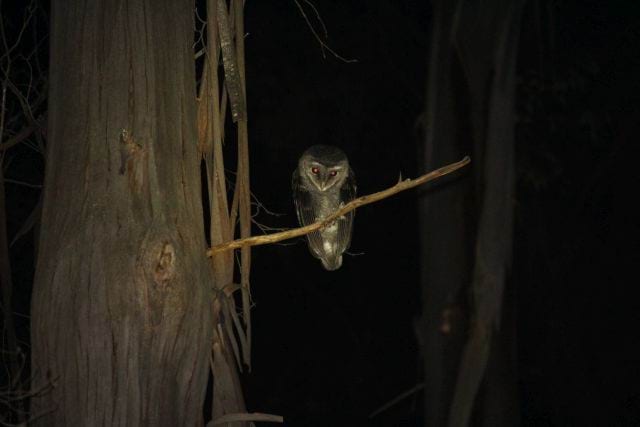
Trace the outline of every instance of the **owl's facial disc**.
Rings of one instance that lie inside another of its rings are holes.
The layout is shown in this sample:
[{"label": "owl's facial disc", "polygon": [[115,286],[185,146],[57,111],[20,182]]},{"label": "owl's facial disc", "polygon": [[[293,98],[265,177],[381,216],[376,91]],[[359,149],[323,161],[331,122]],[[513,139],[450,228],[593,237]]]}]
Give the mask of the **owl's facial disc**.
[{"label": "owl's facial disc", "polygon": [[325,191],[331,188],[340,182],[344,180],[344,174],[342,166],[335,166],[324,170],[323,176],[321,178],[321,191]]},{"label": "owl's facial disc", "polygon": [[345,165],[341,164],[333,165],[329,166],[315,160],[307,160],[303,165],[308,178],[318,190],[324,192],[344,181],[345,177]]}]

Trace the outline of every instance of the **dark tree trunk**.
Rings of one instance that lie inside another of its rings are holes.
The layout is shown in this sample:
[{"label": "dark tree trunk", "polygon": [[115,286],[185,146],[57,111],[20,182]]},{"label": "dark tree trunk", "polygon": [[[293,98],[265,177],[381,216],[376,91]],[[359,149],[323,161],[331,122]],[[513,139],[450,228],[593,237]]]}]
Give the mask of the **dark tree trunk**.
[{"label": "dark tree trunk", "polygon": [[[494,0],[490,9],[491,13],[475,9],[467,4],[460,8],[459,18],[460,26],[456,33],[461,60],[465,67],[473,107],[474,137],[478,159],[475,189],[478,206],[478,219],[472,287],[473,306],[470,334],[462,357],[448,424],[453,427],[464,427],[470,423],[473,407],[484,379],[484,388],[481,392],[484,404],[479,416],[484,426],[515,426],[519,425],[514,371],[509,369],[515,361],[514,347],[515,331],[512,324],[501,324],[505,290],[511,268],[515,178],[515,160],[514,156],[516,65],[522,9],[522,1]],[[506,322],[515,322],[512,310],[507,310]],[[470,34],[465,28],[480,28],[476,33]],[[477,75],[491,80],[473,79]],[[477,60],[486,57],[490,60]]]},{"label": "dark tree trunk", "polygon": [[[468,183],[463,180],[446,179],[421,198],[419,207],[422,262],[421,271],[423,313],[420,331],[424,359],[425,401],[425,426],[442,426],[446,424],[464,332],[459,303],[459,292],[470,280],[470,257],[466,239],[469,232],[465,220],[468,189]],[[432,32],[427,93],[425,141],[423,155],[425,170],[432,170],[460,159],[469,152],[461,141],[462,122],[459,111],[464,107],[460,104],[461,73],[451,43],[451,30],[457,3],[450,1],[435,1]]]},{"label": "dark tree trunk", "polygon": [[[425,145],[425,163],[430,170],[470,152],[474,174],[430,194],[422,201],[423,299],[424,310],[422,330],[425,358],[425,406],[426,426],[463,426],[471,424],[475,404],[480,393],[482,406],[475,409],[480,423],[487,426],[518,425],[518,416],[514,369],[515,357],[515,334],[513,309],[502,311],[511,260],[515,172],[514,149],[516,61],[522,9],[522,1],[496,0],[482,3],[435,1],[428,86],[427,109],[428,130]],[[461,340],[467,333],[469,338],[461,352]],[[513,302],[512,293],[507,293],[509,303]],[[467,332],[464,319],[469,319]]]},{"label": "dark tree trunk", "polygon": [[199,425],[206,386],[212,327],[211,293],[212,275],[205,255],[196,132],[196,93],[192,45],[193,31],[193,3],[187,0],[105,1],[53,1],[51,17],[51,59],[47,163],[42,228],[32,307],[32,354],[33,388],[53,387],[32,399],[32,415],[47,413],[36,424],[50,426],[135,425]]}]

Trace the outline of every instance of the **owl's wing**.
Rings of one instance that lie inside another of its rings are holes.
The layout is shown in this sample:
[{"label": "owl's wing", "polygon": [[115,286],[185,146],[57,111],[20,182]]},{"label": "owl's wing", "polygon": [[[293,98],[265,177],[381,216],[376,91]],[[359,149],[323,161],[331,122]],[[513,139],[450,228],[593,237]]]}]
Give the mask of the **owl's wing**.
[{"label": "owl's wing", "polygon": [[[312,198],[312,194],[304,188],[299,176],[299,171],[297,168],[292,175],[292,186],[293,198],[299,223],[302,227],[316,222],[320,215],[314,209],[314,205]],[[316,258],[321,258],[324,253],[322,236],[316,231],[311,233],[307,234],[307,239],[310,250]]]},{"label": "owl's wing", "polygon": [[[340,249],[339,252],[341,253],[347,250],[350,245],[352,234],[353,222],[355,214],[355,210],[353,210],[338,219],[338,245]],[[349,173],[347,178],[340,189],[341,192],[340,197],[343,204],[347,204],[356,197],[357,187],[354,172],[349,168]]]}]

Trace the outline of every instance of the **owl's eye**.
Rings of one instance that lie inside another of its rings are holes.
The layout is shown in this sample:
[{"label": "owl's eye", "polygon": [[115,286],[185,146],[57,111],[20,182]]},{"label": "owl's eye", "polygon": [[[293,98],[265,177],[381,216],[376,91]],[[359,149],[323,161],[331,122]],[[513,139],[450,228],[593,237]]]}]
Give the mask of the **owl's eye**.
[{"label": "owl's eye", "polygon": [[319,168],[315,167],[311,168],[311,171],[312,173],[317,175],[319,172]]},{"label": "owl's eye", "polygon": [[331,171],[330,172],[330,176],[335,177],[337,175],[337,171],[333,170]]}]

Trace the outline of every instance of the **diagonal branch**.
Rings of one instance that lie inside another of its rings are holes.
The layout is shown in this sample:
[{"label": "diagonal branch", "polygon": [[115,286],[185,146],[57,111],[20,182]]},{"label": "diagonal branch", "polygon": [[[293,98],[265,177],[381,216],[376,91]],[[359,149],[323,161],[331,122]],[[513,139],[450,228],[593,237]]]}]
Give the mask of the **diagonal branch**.
[{"label": "diagonal branch", "polygon": [[46,118],[27,125],[16,134],[10,138],[3,142],[0,141],[0,152],[7,150],[12,147],[20,143],[32,135],[34,131],[42,131],[46,126]]},{"label": "diagonal branch", "polygon": [[305,235],[325,227],[340,217],[357,208],[386,198],[403,191],[413,188],[451,173],[461,168],[470,163],[470,158],[467,156],[460,161],[440,168],[412,180],[408,179],[399,181],[396,185],[385,190],[356,198],[325,219],[309,225],[281,232],[270,234],[239,239],[219,244],[212,247],[205,253],[209,257],[218,253],[247,246],[253,246],[269,244]]}]

